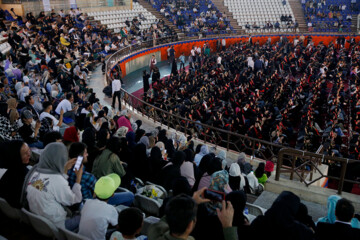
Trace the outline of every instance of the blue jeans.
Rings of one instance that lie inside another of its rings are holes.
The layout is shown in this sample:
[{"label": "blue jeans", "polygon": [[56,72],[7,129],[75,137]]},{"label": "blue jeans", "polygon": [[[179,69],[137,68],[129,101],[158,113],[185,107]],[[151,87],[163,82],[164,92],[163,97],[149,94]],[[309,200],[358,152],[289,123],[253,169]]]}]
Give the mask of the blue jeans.
[{"label": "blue jeans", "polygon": [[43,149],[44,147],[43,143],[40,141],[36,141],[38,142],[35,142],[27,145],[30,147],[35,147],[33,148]]},{"label": "blue jeans", "polygon": [[134,194],[130,192],[118,192],[113,194],[115,195],[113,196],[108,200],[108,204],[113,205],[122,205],[131,206],[134,200]]},{"label": "blue jeans", "polygon": [[80,221],[80,215],[77,215],[73,217],[65,220],[65,227],[67,230],[74,231],[77,229],[78,229]]}]

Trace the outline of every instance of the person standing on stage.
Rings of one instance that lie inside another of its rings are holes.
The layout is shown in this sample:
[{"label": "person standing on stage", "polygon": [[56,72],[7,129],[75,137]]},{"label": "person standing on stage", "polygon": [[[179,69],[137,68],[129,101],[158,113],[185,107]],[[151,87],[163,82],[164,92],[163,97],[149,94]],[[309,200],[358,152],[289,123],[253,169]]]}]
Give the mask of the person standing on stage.
[{"label": "person standing on stage", "polygon": [[112,106],[115,110],[115,106],[116,98],[118,98],[119,106],[119,111],[121,111],[121,97],[120,99],[121,91],[121,84],[120,79],[116,78],[114,78],[112,82]]},{"label": "person standing on stage", "polygon": [[186,62],[184,53],[182,53],[179,58],[180,66],[180,70],[179,68],[180,72],[183,67],[185,71],[185,62]]},{"label": "person standing on stage", "polygon": [[151,55],[153,56],[151,57],[149,65],[150,69],[150,76],[151,74],[154,70],[156,66],[157,63],[157,59],[156,61],[155,55]]}]

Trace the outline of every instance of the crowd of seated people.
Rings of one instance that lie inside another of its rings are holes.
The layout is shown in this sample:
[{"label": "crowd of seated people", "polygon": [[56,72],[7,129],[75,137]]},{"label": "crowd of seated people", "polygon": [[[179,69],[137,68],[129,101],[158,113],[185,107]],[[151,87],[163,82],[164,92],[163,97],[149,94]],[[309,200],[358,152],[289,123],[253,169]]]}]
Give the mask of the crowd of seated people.
[{"label": "crowd of seated people", "polygon": [[[190,71],[173,72],[145,93],[145,100],[152,104],[171,113],[218,128],[278,144],[312,152],[316,152],[320,145],[324,145],[324,153],[329,155],[357,159],[359,154],[358,107],[359,100],[358,89],[358,50],[360,45],[352,39],[349,43],[345,43],[345,39],[341,37],[327,46],[322,43],[315,46],[310,37],[302,36],[291,42],[283,36],[278,42],[271,42],[271,37],[264,45],[260,46],[259,42],[253,43],[251,37],[246,41],[235,44],[222,51],[210,56],[205,54],[207,45],[202,48],[194,46],[194,55],[189,56]],[[199,137],[211,136],[206,140],[221,144],[222,140],[227,139],[226,134],[217,134],[212,130],[196,124],[189,123],[185,126],[180,126],[181,130],[185,128]],[[259,157],[266,155],[267,150],[259,144],[255,147]],[[356,179],[356,173],[354,173],[350,179]],[[345,44],[349,44],[349,49],[344,48]],[[229,140],[236,142],[236,137]],[[152,109],[147,109],[150,114]],[[165,117],[164,121],[169,122]]]},{"label": "crowd of seated people", "polygon": [[274,22],[268,21],[262,26],[258,25],[255,21],[252,25],[248,21],[245,25],[245,29],[249,30],[251,29],[260,30],[270,30],[270,31],[274,30],[278,30],[282,28],[285,28],[290,29],[290,30],[295,32],[296,31],[298,27],[298,23],[295,19],[295,21],[293,21],[291,15],[288,16],[282,15],[279,21]]},{"label": "crowd of seated people", "polygon": [[200,33],[205,35],[210,34],[217,34],[226,33],[232,31],[229,18],[225,15],[221,14],[212,2],[208,0],[191,0],[171,1],[155,0],[151,1],[152,5],[162,14],[176,25],[180,29],[184,30],[184,32],[190,35],[198,34]]},{"label": "crowd of seated people", "polygon": [[[134,17],[132,21],[127,20],[125,23],[126,27],[121,28],[120,32],[114,35],[119,38],[120,45],[120,49],[122,47],[126,47],[126,46],[139,44],[143,42],[148,42],[152,44],[154,39],[156,44],[160,44],[169,41],[177,41],[177,35],[173,27],[168,27],[162,19],[158,19],[156,23],[152,24],[150,28],[141,30],[140,27],[140,22],[138,17]],[[116,43],[113,50],[114,51],[118,50],[119,48],[116,48]]]},{"label": "crowd of seated people", "polygon": [[308,24],[309,31],[320,31],[343,32],[351,32],[352,15],[358,14],[358,4],[354,1],[347,0],[345,1],[339,1],[311,0],[303,0],[302,5],[305,13],[305,17]]},{"label": "crowd of seated people", "polygon": [[[4,154],[0,162],[0,166],[5,172],[0,179],[0,196],[15,208],[25,207],[34,213],[49,219],[56,227],[68,229],[90,239],[133,239],[142,240],[147,238],[151,240],[168,239],[191,239],[190,235],[197,239],[207,239],[212,238],[230,240],[237,240],[240,236],[262,239],[272,230],[279,229],[277,236],[281,239],[295,238],[300,239],[327,239],[330,233],[350,239],[358,239],[360,232],[359,216],[355,214],[354,206],[349,200],[335,196],[330,196],[328,202],[328,214],[315,222],[309,214],[307,208],[294,193],[285,191],[280,194],[263,216],[259,216],[251,221],[245,210],[248,184],[258,179],[254,175],[251,164],[245,161],[245,154],[241,153],[237,161],[226,158],[224,152],[217,153],[206,151],[207,145],[200,145],[194,149],[194,143],[179,136],[179,141],[173,141],[172,136],[168,137],[165,129],[157,128],[147,133],[141,127],[141,123],[135,122],[132,131],[122,126],[116,131],[109,132],[106,128],[108,136],[104,138],[101,130],[97,132],[88,127],[82,134],[82,142],[73,142],[67,147],[59,132],[50,132],[47,137],[46,147],[41,154],[36,165],[30,164],[31,150],[24,141],[9,141],[0,145],[1,150]],[[143,180],[151,180],[172,191],[172,195],[163,200],[161,220],[151,225],[147,232],[147,236],[140,235],[144,221],[144,213],[140,210],[141,206],[134,207],[134,196],[132,192],[116,192],[119,186],[125,187],[136,193],[139,189],[125,183],[137,176]],[[205,191],[214,191],[222,193],[223,197],[217,201],[205,195]],[[74,167],[79,155],[83,157],[83,162],[78,168]],[[109,165],[121,166],[121,172],[117,173]],[[119,212],[115,207],[119,205],[131,206]],[[91,173],[86,171],[92,163],[93,167]],[[95,178],[94,170],[102,173]],[[123,116],[132,120],[130,115]],[[197,164],[193,161],[200,159]]]}]

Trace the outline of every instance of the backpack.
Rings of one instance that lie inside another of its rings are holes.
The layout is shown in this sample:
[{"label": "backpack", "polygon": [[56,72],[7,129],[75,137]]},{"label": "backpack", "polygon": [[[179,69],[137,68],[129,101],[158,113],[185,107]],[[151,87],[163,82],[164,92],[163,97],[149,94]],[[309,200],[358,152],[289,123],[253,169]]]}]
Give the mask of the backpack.
[{"label": "backpack", "polygon": [[112,96],[112,87],[113,86],[109,85],[107,86],[103,89],[103,93],[108,97],[111,98]]}]

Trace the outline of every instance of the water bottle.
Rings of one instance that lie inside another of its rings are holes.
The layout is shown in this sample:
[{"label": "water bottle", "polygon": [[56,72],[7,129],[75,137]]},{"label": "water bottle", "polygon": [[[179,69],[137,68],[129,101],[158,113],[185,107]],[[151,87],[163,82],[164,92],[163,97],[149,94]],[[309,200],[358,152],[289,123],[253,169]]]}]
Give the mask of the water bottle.
[{"label": "water bottle", "polygon": [[248,215],[249,213],[248,209],[249,208],[245,207],[244,212],[245,215]]}]

